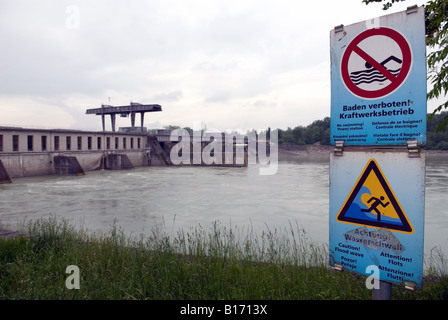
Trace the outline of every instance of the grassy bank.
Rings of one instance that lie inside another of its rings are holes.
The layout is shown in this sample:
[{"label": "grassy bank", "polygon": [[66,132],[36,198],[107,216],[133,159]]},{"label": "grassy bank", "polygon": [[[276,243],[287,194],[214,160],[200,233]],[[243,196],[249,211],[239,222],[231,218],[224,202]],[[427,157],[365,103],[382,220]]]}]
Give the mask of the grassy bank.
[{"label": "grassy bank", "polygon": [[[327,250],[309,242],[304,231],[292,224],[289,230],[267,230],[260,235],[229,228],[216,223],[208,229],[199,226],[188,231],[181,231],[174,235],[167,235],[157,229],[145,237],[132,238],[123,234],[119,228],[113,227],[109,232],[92,234],[85,230],[77,230],[66,221],[52,218],[29,222],[24,230],[33,236],[26,238],[0,239],[0,299],[154,299],[158,300],[177,299],[262,299],[285,300],[322,299],[371,299],[371,291],[365,288],[365,278],[346,272],[334,272],[327,268]],[[393,299],[443,299],[448,297],[448,278],[437,272],[436,260],[428,281],[421,291],[409,292],[398,286],[394,286]],[[80,289],[67,289],[66,280],[70,274],[65,271],[68,265],[76,265],[79,269],[80,279]]]}]

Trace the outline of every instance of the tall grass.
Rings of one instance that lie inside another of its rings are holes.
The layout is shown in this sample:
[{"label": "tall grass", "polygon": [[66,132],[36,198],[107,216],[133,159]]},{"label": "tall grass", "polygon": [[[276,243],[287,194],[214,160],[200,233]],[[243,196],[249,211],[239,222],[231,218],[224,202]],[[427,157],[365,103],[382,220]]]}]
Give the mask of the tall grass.
[{"label": "tall grass", "polygon": [[[326,247],[313,244],[307,236],[305,231],[292,223],[285,229],[268,228],[259,235],[251,229],[240,229],[215,222],[208,228],[199,226],[169,235],[159,229],[154,229],[146,236],[129,237],[116,224],[107,232],[92,233],[84,229],[76,229],[65,220],[51,217],[27,223],[24,229],[31,237],[0,240],[0,299],[154,299],[158,300],[177,299],[271,299],[275,300],[332,299],[371,299],[371,292],[365,286],[365,279],[347,272],[339,273],[327,269],[328,251]],[[399,292],[396,296],[404,298],[442,298],[448,288],[447,279],[441,276],[437,284],[438,293],[430,289],[409,295]],[[68,265],[78,265],[80,273],[80,289],[68,289],[64,283],[69,275],[65,271]]]}]

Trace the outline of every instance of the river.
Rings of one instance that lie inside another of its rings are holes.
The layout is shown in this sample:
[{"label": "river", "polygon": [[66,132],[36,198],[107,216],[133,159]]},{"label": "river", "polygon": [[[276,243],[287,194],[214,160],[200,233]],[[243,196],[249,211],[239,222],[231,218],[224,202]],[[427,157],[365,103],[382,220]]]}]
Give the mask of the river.
[{"label": "river", "polygon": [[[200,225],[205,228],[211,227],[217,220],[222,226],[236,227],[240,230],[251,230],[257,232],[276,229],[290,229],[292,225],[301,227],[314,243],[328,244],[329,176],[329,162],[312,160],[280,161],[275,175],[260,175],[258,165],[243,168],[197,167],[142,167],[127,171],[90,171],[84,176],[45,176],[14,179],[12,184],[0,184],[0,222],[12,228],[21,222],[33,220],[51,215],[67,219],[74,225],[93,231],[108,231],[114,225],[120,227],[128,235],[148,234],[156,227],[172,234],[182,229],[187,231]],[[425,255],[438,246],[448,258],[448,159],[427,159],[426,172],[425,229]]]}]

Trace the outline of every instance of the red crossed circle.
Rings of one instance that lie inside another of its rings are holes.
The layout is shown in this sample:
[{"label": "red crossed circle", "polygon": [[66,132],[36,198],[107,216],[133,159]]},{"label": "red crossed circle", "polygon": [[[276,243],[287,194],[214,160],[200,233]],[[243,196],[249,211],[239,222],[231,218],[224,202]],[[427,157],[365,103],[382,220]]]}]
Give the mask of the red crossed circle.
[{"label": "red crossed circle", "polygon": [[[355,95],[364,98],[371,99],[375,99],[383,97],[391,93],[400,87],[404,82],[408,75],[411,68],[412,58],[411,49],[406,39],[398,32],[389,28],[381,27],[379,28],[369,29],[363,32],[354,38],[347,47],[343,55],[341,62],[341,75],[344,83],[348,89],[350,91]],[[358,46],[360,42],[370,37],[379,35],[389,37],[397,43],[402,53],[402,65],[399,73],[396,77],[387,69]],[[350,57],[353,53],[357,54],[387,78],[390,82],[390,84],[378,90],[366,90],[361,88],[354,84],[349,75],[348,64]]]}]

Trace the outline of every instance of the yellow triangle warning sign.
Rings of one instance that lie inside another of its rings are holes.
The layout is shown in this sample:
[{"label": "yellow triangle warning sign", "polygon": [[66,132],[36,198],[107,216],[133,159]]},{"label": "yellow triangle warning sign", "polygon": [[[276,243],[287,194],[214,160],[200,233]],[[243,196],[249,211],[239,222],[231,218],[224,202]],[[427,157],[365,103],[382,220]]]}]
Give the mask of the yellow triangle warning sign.
[{"label": "yellow triangle warning sign", "polygon": [[346,223],[406,233],[413,233],[414,230],[406,215],[375,159],[370,159],[367,164],[354,187],[337,215],[336,220],[342,223]]}]

